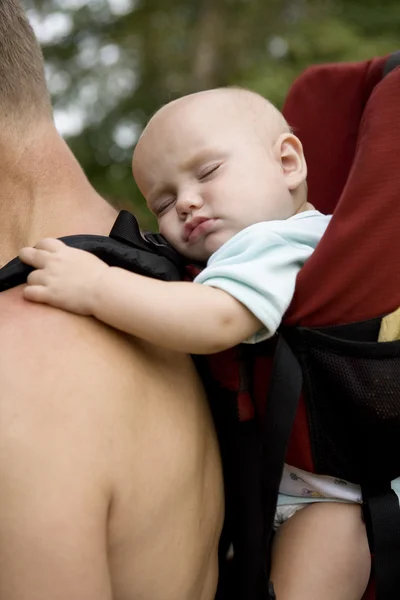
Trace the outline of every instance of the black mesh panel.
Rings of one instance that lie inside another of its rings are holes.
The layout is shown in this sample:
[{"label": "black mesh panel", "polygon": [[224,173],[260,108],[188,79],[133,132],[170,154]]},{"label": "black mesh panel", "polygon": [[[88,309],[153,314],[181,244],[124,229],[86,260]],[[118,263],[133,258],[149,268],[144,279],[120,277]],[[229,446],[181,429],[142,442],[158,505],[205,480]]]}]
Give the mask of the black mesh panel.
[{"label": "black mesh panel", "polygon": [[400,341],[386,343],[368,342],[355,342],[348,339],[348,332],[343,333],[343,326],[340,330],[341,338],[335,336],[335,328],[329,329],[329,334],[314,330],[302,329],[297,331],[291,342],[303,368],[305,386],[304,390],[309,420],[311,442],[316,469],[320,473],[328,474],[364,485],[364,489],[378,490],[389,481],[400,475]]}]

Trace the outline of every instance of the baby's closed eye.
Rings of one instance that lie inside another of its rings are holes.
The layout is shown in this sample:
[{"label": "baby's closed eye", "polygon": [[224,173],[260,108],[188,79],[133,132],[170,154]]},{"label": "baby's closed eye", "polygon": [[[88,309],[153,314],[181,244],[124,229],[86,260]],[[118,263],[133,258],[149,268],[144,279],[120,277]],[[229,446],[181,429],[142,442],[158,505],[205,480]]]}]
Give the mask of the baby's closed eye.
[{"label": "baby's closed eye", "polygon": [[217,171],[221,165],[221,163],[214,163],[206,166],[201,169],[200,170],[197,176],[198,180],[201,181],[207,178],[217,172]]},{"label": "baby's closed eye", "polygon": [[176,196],[172,194],[168,195],[166,195],[157,200],[157,202],[153,210],[154,214],[158,217],[165,213],[174,203],[176,199]]}]

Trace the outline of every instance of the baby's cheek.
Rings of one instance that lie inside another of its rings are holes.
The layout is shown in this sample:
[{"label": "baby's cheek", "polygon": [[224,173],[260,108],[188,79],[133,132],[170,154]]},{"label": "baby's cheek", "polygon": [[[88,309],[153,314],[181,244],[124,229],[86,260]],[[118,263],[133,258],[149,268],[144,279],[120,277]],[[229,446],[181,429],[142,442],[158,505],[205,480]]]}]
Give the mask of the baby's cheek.
[{"label": "baby's cheek", "polygon": [[176,247],[181,240],[178,229],[177,227],[170,223],[165,219],[161,219],[159,222],[159,231],[167,240],[170,244]]}]

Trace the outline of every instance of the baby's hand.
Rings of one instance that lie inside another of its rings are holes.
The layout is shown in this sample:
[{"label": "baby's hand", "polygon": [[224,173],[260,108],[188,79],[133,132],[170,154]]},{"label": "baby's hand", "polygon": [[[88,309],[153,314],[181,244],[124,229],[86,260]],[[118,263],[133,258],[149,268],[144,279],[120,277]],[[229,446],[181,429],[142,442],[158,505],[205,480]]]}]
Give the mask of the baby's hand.
[{"label": "baby's hand", "polygon": [[36,302],[49,304],[78,314],[89,315],[93,314],[93,304],[96,297],[98,282],[108,265],[90,253],[77,249],[69,247],[58,239],[46,238],[37,243],[35,247],[22,248],[18,256],[22,261],[32,266],[36,269],[29,274],[26,287],[23,292],[25,299]]}]

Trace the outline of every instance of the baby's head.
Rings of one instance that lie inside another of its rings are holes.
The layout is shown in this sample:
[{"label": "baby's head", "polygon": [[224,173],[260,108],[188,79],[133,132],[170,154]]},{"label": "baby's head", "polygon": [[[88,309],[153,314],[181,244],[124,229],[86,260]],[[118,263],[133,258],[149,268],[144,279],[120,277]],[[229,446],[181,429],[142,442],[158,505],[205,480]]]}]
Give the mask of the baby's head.
[{"label": "baby's head", "polygon": [[307,170],[300,141],[294,136],[281,113],[263,97],[247,90],[232,88],[223,88],[196,93],[176,100],[162,107],[150,120],[137,145],[133,159],[133,174],[147,204],[158,220],[160,231],[179,252],[191,259],[205,261],[224,243],[241,230],[257,222],[287,218],[307,207],[305,182]]}]

